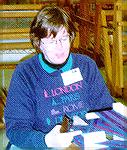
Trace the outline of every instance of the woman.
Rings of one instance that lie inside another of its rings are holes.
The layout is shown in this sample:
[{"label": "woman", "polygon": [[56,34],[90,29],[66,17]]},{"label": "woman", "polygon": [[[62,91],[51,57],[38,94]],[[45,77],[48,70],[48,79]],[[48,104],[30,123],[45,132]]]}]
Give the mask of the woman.
[{"label": "woman", "polygon": [[27,60],[21,63],[17,66],[12,78],[9,89],[7,98],[7,102],[5,110],[5,117],[7,136],[12,144],[11,148],[15,147],[23,149],[45,149],[48,147],[68,147],[73,139],[74,136],[81,134],[81,131],[70,132],[64,133],[60,133],[61,123],[65,114],[73,120],[73,116],[77,115],[82,118],[89,111],[93,111],[112,107],[113,100],[96,65],[94,61],[88,57],[80,54],[74,54],[69,51],[71,47],[75,37],[75,26],[66,12],[60,8],[55,6],[46,6],[39,12],[32,22],[30,34],[32,43],[38,54]]}]

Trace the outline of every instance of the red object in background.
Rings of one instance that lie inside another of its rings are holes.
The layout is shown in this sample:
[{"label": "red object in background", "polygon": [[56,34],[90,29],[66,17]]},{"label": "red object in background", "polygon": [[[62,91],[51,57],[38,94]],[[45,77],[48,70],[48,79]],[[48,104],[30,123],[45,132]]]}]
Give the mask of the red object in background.
[{"label": "red object in background", "polygon": [[6,4],[7,2],[7,0],[0,0],[0,4]]}]

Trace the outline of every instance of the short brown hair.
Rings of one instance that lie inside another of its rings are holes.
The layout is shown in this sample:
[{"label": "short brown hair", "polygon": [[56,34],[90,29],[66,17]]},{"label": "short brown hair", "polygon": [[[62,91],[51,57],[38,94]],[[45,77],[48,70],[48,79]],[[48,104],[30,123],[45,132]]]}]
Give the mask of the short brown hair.
[{"label": "short brown hair", "polygon": [[38,49],[40,44],[40,40],[48,35],[48,30],[50,30],[50,34],[53,34],[54,38],[55,37],[61,26],[65,27],[70,36],[70,41],[72,42],[74,40],[75,36],[76,29],[73,22],[72,21],[70,17],[67,13],[67,12],[57,6],[44,6],[46,7],[42,8],[34,19],[31,25],[30,34],[31,41],[33,45],[36,50]]}]

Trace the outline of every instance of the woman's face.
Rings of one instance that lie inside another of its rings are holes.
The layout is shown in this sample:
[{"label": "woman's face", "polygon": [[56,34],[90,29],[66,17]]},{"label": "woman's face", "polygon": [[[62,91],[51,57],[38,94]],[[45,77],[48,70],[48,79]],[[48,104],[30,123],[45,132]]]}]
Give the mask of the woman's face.
[{"label": "woman's face", "polygon": [[51,36],[41,39],[40,45],[40,49],[42,52],[45,58],[49,63],[54,64],[61,64],[65,62],[69,55],[70,49],[70,40],[69,35],[66,29],[64,28],[66,27],[61,27],[55,38],[54,38],[52,34],[51,35]]}]

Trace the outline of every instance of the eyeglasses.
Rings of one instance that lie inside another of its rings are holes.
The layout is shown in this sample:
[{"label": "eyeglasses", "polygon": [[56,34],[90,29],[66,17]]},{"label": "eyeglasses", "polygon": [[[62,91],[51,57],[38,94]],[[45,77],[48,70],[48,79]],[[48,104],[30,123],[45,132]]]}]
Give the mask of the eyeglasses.
[{"label": "eyeglasses", "polygon": [[53,39],[49,38],[45,38],[40,41],[43,43],[43,44],[49,46],[47,45],[52,46],[56,46],[59,42],[63,45],[67,43],[65,42],[68,42],[70,36],[68,35],[64,36],[63,37],[59,39],[51,38]]}]

